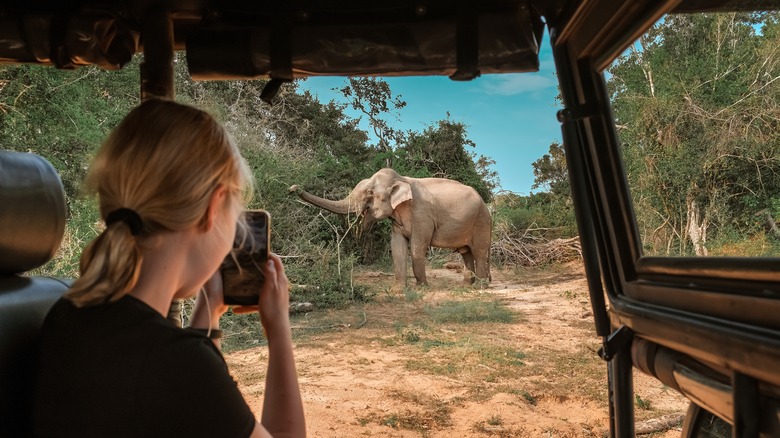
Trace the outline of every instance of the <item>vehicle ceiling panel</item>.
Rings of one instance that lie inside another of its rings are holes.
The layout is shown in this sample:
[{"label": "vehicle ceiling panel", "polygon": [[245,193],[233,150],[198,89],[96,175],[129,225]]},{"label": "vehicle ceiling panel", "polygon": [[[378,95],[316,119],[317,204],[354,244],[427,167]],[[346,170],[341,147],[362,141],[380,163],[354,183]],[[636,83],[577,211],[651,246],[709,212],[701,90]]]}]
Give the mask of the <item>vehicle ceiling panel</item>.
[{"label": "vehicle ceiling panel", "polygon": [[[0,62],[50,64],[62,69],[94,64],[107,69],[122,68],[136,52],[143,51],[142,26],[148,13],[163,4],[171,11],[176,49],[188,51],[193,77],[200,79],[223,79],[273,77],[285,79],[315,75],[447,75],[457,79],[470,79],[481,74],[537,71],[539,46],[545,22],[561,24],[575,16],[577,11],[590,10],[592,14],[588,21],[570,21],[570,30],[579,25],[578,37],[602,33],[606,29],[625,33],[626,40],[652,23],[639,21],[641,29],[628,29],[614,24],[625,19],[626,10],[660,10],[657,5],[675,2],[582,0],[486,0],[478,2],[456,2],[440,0],[316,1],[265,2],[151,1],[0,1]],[[675,7],[674,12],[780,9],[780,0],[683,0]],[[593,50],[611,50],[606,47],[589,47]]]}]

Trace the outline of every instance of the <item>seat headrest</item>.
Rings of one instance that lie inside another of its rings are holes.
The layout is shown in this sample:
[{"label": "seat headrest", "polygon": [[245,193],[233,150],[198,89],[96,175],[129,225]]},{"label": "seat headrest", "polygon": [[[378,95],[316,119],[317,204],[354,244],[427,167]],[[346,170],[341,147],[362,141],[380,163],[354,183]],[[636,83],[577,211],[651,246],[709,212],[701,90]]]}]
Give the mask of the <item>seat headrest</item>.
[{"label": "seat headrest", "polygon": [[0,151],[0,276],[24,272],[43,265],[52,258],[58,249],[63,238],[66,219],[66,209],[64,189],[58,174],[51,164],[41,157],[30,153]]}]

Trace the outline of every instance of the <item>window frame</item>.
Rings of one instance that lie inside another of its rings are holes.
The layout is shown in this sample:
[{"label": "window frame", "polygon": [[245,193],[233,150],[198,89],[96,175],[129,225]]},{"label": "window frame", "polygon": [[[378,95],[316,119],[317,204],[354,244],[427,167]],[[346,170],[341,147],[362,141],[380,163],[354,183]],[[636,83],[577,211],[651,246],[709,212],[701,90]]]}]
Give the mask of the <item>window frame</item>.
[{"label": "window frame", "polygon": [[[608,359],[612,431],[619,436],[633,436],[633,404],[632,365],[637,365],[631,351],[635,340],[643,340],[679,353],[718,373],[731,383],[734,411],[716,413],[733,424],[750,424],[750,415],[770,393],[777,394],[780,385],[780,321],[773,319],[780,311],[780,258],[692,257],[646,257],[643,253],[603,71],[612,61],[665,14],[671,12],[678,2],[626,2],[601,0],[581,5],[558,22],[548,22],[564,106],[559,115],[584,259],[597,333],[603,340],[602,357]],[[739,436],[752,436],[752,428],[737,428]]]}]

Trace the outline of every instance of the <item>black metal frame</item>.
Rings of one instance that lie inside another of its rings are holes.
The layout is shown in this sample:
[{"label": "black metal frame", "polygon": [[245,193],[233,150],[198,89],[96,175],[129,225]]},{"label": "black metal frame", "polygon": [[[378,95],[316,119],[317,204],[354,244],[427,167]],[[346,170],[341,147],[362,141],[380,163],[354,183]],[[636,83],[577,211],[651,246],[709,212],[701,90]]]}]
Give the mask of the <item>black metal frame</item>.
[{"label": "black metal frame", "polygon": [[[677,1],[655,2],[622,2],[603,0],[581,5],[549,24],[555,60],[565,109],[560,112],[564,144],[597,333],[603,340],[601,355],[608,363],[611,431],[613,437],[632,437],[634,433],[632,366],[632,345],[638,340],[667,348],[729,380],[734,411],[717,413],[733,424],[735,438],[759,437],[762,403],[780,387],[780,320],[780,259],[676,258],[643,257],[605,82],[602,72],[639,34],[676,5]],[[609,299],[609,313],[604,298],[604,291]]]}]

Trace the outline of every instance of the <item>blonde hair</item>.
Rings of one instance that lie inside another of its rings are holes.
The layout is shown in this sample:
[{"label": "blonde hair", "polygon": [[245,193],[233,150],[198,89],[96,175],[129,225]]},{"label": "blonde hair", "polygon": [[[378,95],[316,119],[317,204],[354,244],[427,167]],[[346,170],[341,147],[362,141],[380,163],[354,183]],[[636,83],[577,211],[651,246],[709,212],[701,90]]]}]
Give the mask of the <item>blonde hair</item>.
[{"label": "blonde hair", "polygon": [[85,188],[98,196],[101,216],[104,220],[111,212],[121,208],[134,210],[142,220],[142,226],[135,236],[129,224],[121,220],[108,224],[105,230],[85,248],[80,261],[81,274],[65,296],[79,307],[115,301],[128,293],[138,281],[142,258],[138,239],[164,232],[179,231],[199,224],[205,217],[211,195],[219,185],[224,185],[243,207],[251,197],[252,179],[249,168],[225,130],[215,119],[205,112],[190,106],[163,99],[149,99],[131,111],[111,133],[96,155],[85,181]]}]

